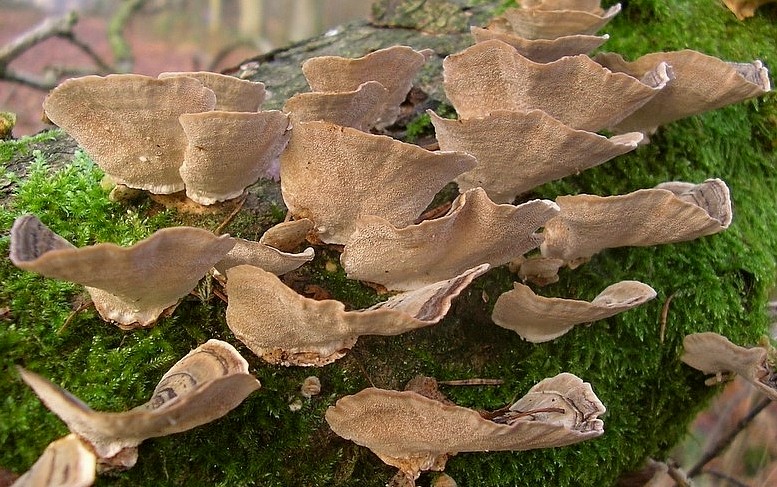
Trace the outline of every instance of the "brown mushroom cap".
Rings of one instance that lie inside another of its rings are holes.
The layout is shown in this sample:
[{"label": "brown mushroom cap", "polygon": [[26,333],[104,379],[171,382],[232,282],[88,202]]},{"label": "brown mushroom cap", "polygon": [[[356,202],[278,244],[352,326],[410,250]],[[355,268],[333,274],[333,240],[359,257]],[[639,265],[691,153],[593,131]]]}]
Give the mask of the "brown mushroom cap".
[{"label": "brown mushroom cap", "polygon": [[599,54],[594,59],[610,70],[641,78],[658,63],[665,62],[671,66],[674,78],[664,89],[644,105],[617,124],[616,129],[621,132],[632,131],[653,132],[659,126],[686,117],[715,109],[763,94],[770,90],[768,71],[759,60],[749,63],[731,63],[691,50],[650,53],[632,62],[625,61],[622,56],[613,53]]},{"label": "brown mushroom cap", "polygon": [[659,92],[669,79],[665,62],[655,66],[655,77],[648,84],[623,73],[614,73],[584,55],[566,57],[547,64],[536,63],[519,54],[512,46],[498,40],[491,40],[476,44],[459,53],[448,56],[443,60],[445,93],[461,118],[482,117],[496,110],[508,110],[512,111],[540,109],[572,128],[593,131],[612,126],[646,103]]},{"label": "brown mushroom cap", "polygon": [[583,11],[602,14],[605,11],[600,7],[601,0],[522,0],[520,3],[521,8],[547,10],[568,10]]},{"label": "brown mushroom cap", "polygon": [[262,234],[259,241],[264,244],[285,252],[290,252],[295,249],[305,241],[307,236],[314,228],[314,223],[308,219],[300,219],[280,223],[270,228]]},{"label": "brown mushroom cap", "polygon": [[534,343],[539,343],[552,340],[565,334],[577,324],[594,322],[634,308],[654,298],[657,293],[649,286],[637,281],[621,281],[606,288],[590,302],[570,299],[541,297],[535,294],[529,287],[519,283],[514,283],[514,289],[499,296],[494,307],[492,318],[497,325],[514,331],[527,341]]},{"label": "brown mushroom cap", "polygon": [[[683,341],[684,352],[680,360],[688,365],[707,374],[715,374],[727,372],[733,372],[762,389],[764,380],[769,380],[772,373],[767,361],[768,351],[762,347],[745,348],[734,344],[724,336],[711,332],[706,332],[687,335]],[[777,391],[771,386],[768,393],[773,399],[777,400]]]},{"label": "brown mushroom cap", "polygon": [[495,203],[511,203],[515,197],[540,185],[596,166],[636,148],[644,137],[636,132],[608,138],[586,131],[572,129],[540,110],[520,111],[497,110],[483,117],[460,120],[444,119],[429,111],[441,150],[465,152],[474,156],[479,163],[475,168],[460,175],[455,179],[461,192],[481,186]]},{"label": "brown mushroom cap", "polygon": [[181,115],[179,119],[188,140],[183,163],[180,168],[180,175],[185,184],[187,196],[200,204],[207,205],[241,196],[246,187],[257,181],[270,167],[273,161],[277,160],[290,138],[289,121],[287,115],[279,111],[245,112],[212,111],[208,112]]},{"label": "brown mushroom cap", "polygon": [[249,265],[261,268],[276,275],[281,275],[291,271],[314,259],[314,250],[311,246],[299,253],[284,252],[278,249],[260,242],[251,241],[245,239],[235,238],[235,246],[218,262],[214,266],[218,272],[225,274],[227,269],[240,265]]},{"label": "brown mushroom cap", "polygon": [[571,374],[563,373],[555,377],[541,381],[511,407],[509,412],[493,421],[486,419],[474,410],[433,400],[411,391],[396,391],[368,388],[354,395],[342,398],[326,411],[326,420],[335,433],[360,445],[368,447],[386,463],[399,467],[411,478],[416,478],[419,472],[448,454],[479,451],[517,451],[567,445],[599,436],[603,433],[603,422],[597,417],[606,411],[588,384]]},{"label": "brown mushroom cap", "polygon": [[728,227],[731,222],[731,202],[728,187],[720,179],[710,179],[698,185],[679,186],[686,189],[680,196],[671,190],[660,187],[640,190],[624,195],[604,197],[591,195],[559,196],[556,201],[561,210],[559,214],[547,222],[543,234],[545,239],[541,246],[542,256],[566,260],[572,267],[604,249],[627,246],[646,246],[686,241],[720,232]]},{"label": "brown mushroom cap", "polygon": [[516,34],[528,39],[553,39],[559,37],[578,34],[592,35],[609,23],[621,10],[621,4],[616,4],[604,11],[597,7],[597,11],[573,10],[569,9],[561,10],[551,10],[552,7],[530,8],[514,8],[506,10],[502,15],[509,22],[512,29]]},{"label": "brown mushroom cap", "polygon": [[476,162],[472,156],[460,153],[431,152],[414,145],[401,142],[386,136],[374,135],[324,122],[301,122],[293,128],[290,142],[281,156],[281,187],[284,201],[294,218],[308,218],[315,222],[318,236],[325,243],[344,244],[353,231],[356,219],[362,215],[377,215],[398,226],[410,225],[432,201],[436,193],[459,174],[474,167]]},{"label": "brown mushroom cap", "polygon": [[96,460],[95,454],[73,433],[49,444],[41,456],[30,469],[13,483],[11,487],[89,487],[95,482]]},{"label": "brown mushroom cap", "polygon": [[164,311],[176,305],[179,299],[189,293],[214,264],[220,260],[235,244],[228,236],[217,237],[208,231],[190,227],[176,227],[159,230],[146,239],[126,248],[110,243],[102,243],[78,249],[67,243],[31,214],[16,219],[11,231],[10,259],[18,267],[52,278],[78,283],[86,286],[100,315],[107,321],[116,321],[121,328],[128,329],[152,325]]},{"label": "brown mushroom cap", "polygon": [[264,360],[271,363],[286,365],[319,366],[325,365],[344,356],[361,335],[394,335],[433,324],[440,320],[449,309],[451,300],[473,279],[488,268],[480,266],[444,283],[435,283],[436,288],[419,290],[414,296],[399,295],[372,308],[359,311],[345,311],[344,303],[334,300],[318,301],[301,296],[281,282],[275,275],[256,267],[242,265],[227,269],[227,292],[229,299],[226,317],[228,325],[238,339]]},{"label": "brown mushroom cap", "polygon": [[176,363],[162,378],[148,402],[129,411],[117,413],[94,411],[74,396],[38,375],[20,368],[19,372],[23,379],[35,392],[44,404],[65,422],[71,431],[88,443],[96,454],[100,463],[108,467],[127,468],[133,466],[137,458],[137,446],[146,439],[185,431],[221,417],[236,407],[252,392],[260,387],[259,383],[248,371],[248,364],[230,344],[216,340],[209,340]]},{"label": "brown mushroom cap", "polygon": [[427,60],[425,55],[406,46],[394,46],[378,50],[363,57],[354,59],[335,56],[326,56],[310,58],[301,65],[303,73],[313,91],[324,92],[340,92],[356,90],[363,83],[369,81],[377,81],[387,89],[386,110],[381,117],[381,124],[388,125],[394,122],[398,113],[399,106],[404,100],[412,85],[413,78]]},{"label": "brown mushroom cap", "polygon": [[489,40],[496,39],[511,45],[522,55],[531,60],[538,63],[548,63],[559,59],[565,56],[572,56],[580,54],[587,54],[598,48],[609,39],[608,35],[597,36],[580,34],[558,37],[554,39],[526,39],[510,32],[504,32],[490,26],[487,28],[471,27],[471,31],[476,43],[484,42]]},{"label": "brown mushroom cap", "polygon": [[183,190],[184,184],[178,171],[183,161],[187,141],[177,118],[182,114],[213,110],[216,103],[215,94],[196,79],[188,77],[174,77],[162,79],[126,74],[127,75],[89,76],[67,80],[52,91],[44,102],[44,109],[48,117],[76,140],[103,170],[117,182],[130,187],[161,194],[172,193]]},{"label": "brown mushroom cap", "polygon": [[345,246],[341,261],[349,278],[378,283],[394,290],[415,289],[433,282],[448,279],[475,265],[486,263],[496,266],[506,263],[539,246],[543,237],[534,232],[559,211],[550,200],[533,200],[518,206],[493,204],[483,189],[477,188],[458,196],[445,216],[402,228],[396,228],[384,219],[367,215],[358,220],[353,234]]},{"label": "brown mushroom cap", "polygon": [[744,20],[744,19],[755,15],[755,10],[762,5],[769,3],[773,3],[777,0],[724,0],[724,4],[734,13],[739,20]]},{"label": "brown mushroom cap", "polygon": [[214,91],[216,98],[215,110],[224,111],[247,112],[257,112],[266,97],[265,87],[263,83],[246,80],[214,72],[200,71],[198,72],[164,72],[158,75],[159,79],[174,77],[189,77],[197,79],[204,86]]},{"label": "brown mushroom cap", "polygon": [[290,98],[285,104],[283,110],[289,114],[294,125],[298,122],[317,121],[324,121],[365,131],[376,125],[386,109],[389,92],[382,84],[376,81],[368,81],[363,83],[355,90],[336,92],[320,92],[300,93]]}]

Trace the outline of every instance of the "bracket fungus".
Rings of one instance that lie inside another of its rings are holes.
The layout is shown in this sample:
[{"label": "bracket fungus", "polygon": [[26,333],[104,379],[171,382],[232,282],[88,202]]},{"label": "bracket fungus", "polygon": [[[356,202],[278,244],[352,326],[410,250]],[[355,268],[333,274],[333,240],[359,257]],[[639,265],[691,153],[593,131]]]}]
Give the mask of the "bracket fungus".
[{"label": "bracket fungus", "polygon": [[66,80],[53,90],[43,103],[46,116],[73,137],[105,172],[119,184],[160,194],[174,193],[185,189],[179,172],[186,146],[186,138],[177,118],[182,114],[209,111],[216,107],[216,94],[194,78],[182,76],[158,79],[140,75],[123,74],[105,76],[88,76]]},{"label": "bracket fungus", "polygon": [[600,47],[609,39],[608,35],[597,36],[593,35],[571,35],[559,37],[552,39],[526,39],[513,33],[511,29],[504,27],[504,23],[493,22],[485,28],[471,26],[471,33],[476,43],[497,39],[512,46],[522,55],[531,60],[538,63],[546,63],[554,61],[566,56],[572,56],[580,54],[587,54]]},{"label": "bracket fungus", "polygon": [[590,302],[570,299],[541,297],[535,294],[528,286],[514,282],[514,289],[499,296],[495,304],[492,316],[493,322],[504,328],[513,330],[526,340],[533,343],[539,343],[549,341],[564,335],[576,325],[600,320],[631,309],[656,297],[655,289],[638,281],[621,281],[606,288]]},{"label": "bracket fungus", "polygon": [[189,198],[203,205],[208,205],[240,196],[246,188],[263,176],[278,158],[288,142],[290,135],[288,115],[274,110],[257,112],[213,111],[180,115],[179,120],[186,136],[187,144],[182,165],[179,171]]},{"label": "bracket fungus", "polygon": [[418,328],[429,326],[441,320],[450,308],[451,302],[473,279],[486,271],[489,265],[477,266],[452,279],[410,293],[400,294],[371,308],[357,311],[345,311],[344,303],[334,300],[317,301],[300,295],[284,284],[273,274],[253,266],[243,265],[228,269],[226,290],[229,297],[226,316],[228,326],[239,340],[266,362],[284,365],[323,366],[344,356],[361,335],[395,335]]},{"label": "bracket fungus", "polygon": [[615,73],[603,67],[585,55],[570,56],[545,64],[533,62],[520,54],[511,46],[497,39],[479,43],[444,59],[444,90],[461,119],[482,117],[497,110],[513,111],[539,109],[572,128],[593,131],[611,127],[646,103],[663,89],[671,77],[666,63],[658,63],[643,81],[623,73]]},{"label": "bracket fungus", "polygon": [[10,487],[87,487],[92,485],[96,477],[95,473],[97,460],[95,455],[75,434],[70,434],[49,444],[41,456],[30,469],[13,483]]},{"label": "bracket fungus", "polygon": [[216,97],[216,104],[213,110],[222,111],[249,112],[257,112],[265,99],[266,93],[264,83],[246,80],[219,73],[203,71],[197,72],[163,72],[157,78],[162,79],[176,77],[189,77],[194,78],[201,82],[203,86],[212,90]]},{"label": "bracket fungus", "polygon": [[381,125],[389,126],[397,119],[399,107],[412,87],[412,80],[427,60],[428,51],[417,51],[407,46],[393,46],[388,48],[376,50],[360,58],[355,59],[336,56],[324,56],[311,58],[302,63],[302,71],[313,92],[341,92],[357,90],[359,86],[368,81],[377,81],[389,91],[385,102],[386,108],[380,119]]},{"label": "bracket fungus", "polygon": [[161,379],[149,401],[144,404],[125,412],[96,412],[74,396],[35,373],[19,368],[20,376],[35,392],[46,406],[66,423],[69,429],[88,445],[98,458],[98,466],[105,469],[120,469],[132,467],[137,462],[137,447],[146,439],[185,431],[220,418],[236,407],[252,392],[260,387],[260,382],[248,373],[248,364],[230,344],[218,340],[210,340],[189,353],[175,364]]},{"label": "bracket fungus", "polygon": [[761,6],[768,3],[773,3],[777,0],[723,0],[725,5],[734,13],[739,20],[743,20],[746,18],[755,16],[755,11]]},{"label": "bracket fungus", "polygon": [[725,373],[735,373],[754,385],[757,389],[773,400],[777,402],[777,376],[775,372],[773,358],[770,358],[771,349],[760,347],[747,348],[736,345],[723,336],[712,332],[706,332],[687,335],[683,341],[684,352],[681,359],[684,363],[706,374],[715,374],[719,376]]},{"label": "bracket fungus", "polygon": [[482,188],[475,188],[459,196],[452,204],[448,213],[442,217],[398,229],[383,218],[368,215],[357,220],[353,234],[344,247],[341,262],[349,278],[381,284],[392,290],[410,290],[452,277],[478,264],[485,263],[495,266],[507,263],[540,245],[543,237],[535,231],[559,212],[557,206],[550,200],[533,200],[517,206],[493,204]]},{"label": "bracket fungus", "polygon": [[307,247],[304,251],[297,253],[285,252],[262,242],[257,242],[239,238],[234,238],[235,246],[214,266],[219,273],[225,274],[227,269],[240,265],[249,265],[261,268],[276,275],[281,275],[298,268],[307,262],[313,260],[315,253],[313,247]]},{"label": "bracket fungus", "polygon": [[632,62],[626,62],[620,54],[608,53],[599,54],[593,59],[608,69],[641,78],[657,64],[664,62],[671,66],[673,79],[663,90],[641,107],[621,121],[614,127],[618,132],[637,131],[652,133],[657,127],[678,119],[701,113],[762,95],[771,89],[768,71],[759,60],[748,63],[733,63],[687,49],[679,51],[649,53]]},{"label": "bracket fungus", "polygon": [[480,187],[484,189],[491,200],[497,203],[511,203],[515,197],[540,185],[596,166],[636,148],[643,138],[642,134],[634,132],[607,138],[594,133],[570,128],[541,110],[517,111],[496,110],[485,116],[458,120],[444,119],[429,111],[441,150],[465,152],[474,156],[479,163],[475,168],[460,175],[455,179],[461,192]]},{"label": "bracket fungus", "polygon": [[326,121],[337,125],[351,127],[363,131],[367,131],[378,123],[386,108],[389,92],[382,84],[376,81],[366,81],[353,90],[337,92],[317,92],[299,93],[286,101],[283,110],[289,114],[293,124],[309,121]]},{"label": "bracket fungus", "polygon": [[431,152],[414,145],[401,142],[386,136],[369,134],[349,127],[343,127],[325,122],[301,122],[294,127],[288,146],[281,156],[281,187],[284,201],[294,218],[308,218],[315,223],[318,238],[325,243],[344,244],[353,231],[356,219],[363,215],[376,215],[386,219],[393,225],[403,226],[411,224],[432,201],[437,192],[458,175],[475,167],[476,160],[468,154],[445,152]]},{"label": "bracket fungus", "polygon": [[579,34],[588,35],[594,34],[612,20],[621,10],[621,3],[616,4],[603,11],[597,1],[595,7],[589,10],[590,5],[583,5],[578,1],[576,6],[569,2],[545,2],[526,5],[522,2],[522,8],[509,8],[502,14],[516,34],[528,39],[552,39],[564,36]]},{"label": "bracket fungus", "polygon": [[191,227],[176,227],[159,230],[146,239],[126,248],[110,243],[104,243],[77,248],[52,231],[33,215],[26,215],[16,219],[11,230],[10,259],[17,267],[52,278],[83,284],[92,298],[99,314],[105,321],[115,321],[122,330],[152,326],[162,314],[175,308],[179,300],[193,289],[197,283],[236,243],[228,236],[217,237],[209,231]]},{"label": "bracket fungus", "polygon": [[710,179],[698,185],[678,182],[663,184],[651,189],[644,189],[623,195],[605,197],[585,194],[558,197],[556,201],[560,208],[560,213],[546,223],[543,234],[545,239],[540,248],[543,256],[565,260],[571,267],[575,267],[603,249],[628,246],[646,246],[687,241],[717,233],[729,227],[732,217],[731,201],[728,187],[721,179]]},{"label": "bracket fungus", "polygon": [[463,452],[494,451],[519,451],[568,445],[600,436],[603,432],[603,421],[598,417],[606,411],[589,384],[569,373],[563,373],[538,383],[523,397],[510,406],[485,417],[474,410],[428,398],[414,391],[397,391],[368,388],[354,395],[344,397],[326,411],[326,420],[336,434],[370,449],[387,464],[397,467],[408,479],[415,480],[423,470],[443,470],[448,456]]}]

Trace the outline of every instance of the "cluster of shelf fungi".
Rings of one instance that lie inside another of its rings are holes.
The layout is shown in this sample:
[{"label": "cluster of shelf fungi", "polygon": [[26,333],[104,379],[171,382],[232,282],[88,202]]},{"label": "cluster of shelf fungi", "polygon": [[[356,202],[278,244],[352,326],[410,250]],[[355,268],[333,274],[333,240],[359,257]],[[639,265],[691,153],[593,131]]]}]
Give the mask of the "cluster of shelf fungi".
[{"label": "cluster of shelf fungi", "polygon": [[[48,118],[72,136],[119,188],[132,188],[159,194],[181,193],[202,206],[240,197],[259,177],[278,177],[290,218],[252,241],[189,227],[165,228],[129,248],[106,243],[76,249],[32,214],[19,217],[12,228],[10,258],[19,268],[84,285],[102,318],[126,330],[149,327],[170,313],[207,273],[216,273],[226,284],[226,321],[234,336],[268,364],[323,367],[346,355],[361,335],[394,335],[439,323],[462,290],[491,268],[511,263],[523,280],[542,285],[556,281],[559,268],[580,266],[602,249],[688,241],[726,230],[732,219],[730,194],[724,181],[669,182],[618,196],[576,195],[511,204],[536,186],[602,164],[645,143],[659,125],[766,93],[771,87],[762,63],[730,63],[690,50],[649,54],[629,63],[617,54],[586,55],[608,39],[595,33],[620,11],[620,4],[605,10],[594,0],[533,0],[508,11],[484,28],[472,28],[475,45],[444,59],[444,89],[459,118],[445,119],[430,111],[440,150],[432,151],[375,133],[393,123],[418,71],[433,53],[399,45],[355,59],[331,56],[308,59],[301,67],[313,91],[292,96],[282,110],[261,111],[265,85],[213,73],[166,73],[156,78],[137,75],[88,76],[64,81],[43,103]],[[422,380],[403,392],[370,388],[338,400],[325,414],[332,431],[367,448],[400,471],[393,482],[411,485],[426,470],[443,470],[448,456],[461,452],[519,450],[567,445],[602,435],[604,408],[588,382],[564,372],[540,382],[513,404],[490,415],[455,405]],[[181,359],[162,378],[149,401],[124,413],[95,412],[69,393],[30,371],[20,369],[21,377],[72,432],[49,445],[37,463],[14,485],[92,485],[96,471],[133,467],[142,440],[184,431],[225,415],[261,386],[242,357],[227,341],[209,340]],[[534,343],[555,339],[575,327],[623,312],[656,297],[649,284],[624,280],[607,287],[593,301],[542,297],[520,282],[496,300],[492,321]],[[311,261],[319,244],[340,246],[342,265],[348,277],[373,284],[392,294],[388,299],[368,309],[349,311],[338,300],[313,300],[296,293],[277,277]],[[743,349],[712,333],[687,337],[685,362],[708,373],[736,372],[768,389],[769,370],[764,349]],[[436,194],[453,180],[461,192],[441,217],[417,222]]]}]

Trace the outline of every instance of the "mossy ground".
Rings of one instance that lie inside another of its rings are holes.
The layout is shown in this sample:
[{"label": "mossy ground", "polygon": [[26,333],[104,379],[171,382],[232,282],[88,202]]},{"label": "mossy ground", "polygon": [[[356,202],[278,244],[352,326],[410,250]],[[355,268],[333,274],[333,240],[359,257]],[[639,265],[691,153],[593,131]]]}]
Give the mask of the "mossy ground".
[{"label": "mossy ground", "polygon": [[[560,282],[539,291],[543,294],[590,300],[607,285],[622,279],[638,279],[653,286],[659,294],[654,301],[622,315],[577,329],[550,344],[532,345],[490,322],[489,313],[498,294],[510,288],[514,276],[499,268],[474,283],[455,303],[448,317],[439,325],[396,337],[363,337],[348,356],[320,370],[266,366],[233,338],[224,321],[224,304],[201,285],[199,296],[186,298],[174,315],[149,330],[126,332],[100,321],[92,310],[77,314],[63,330],[61,326],[83,299],[83,289],[16,270],[7,259],[0,262],[0,365],[0,466],[20,473],[29,467],[49,442],[67,433],[65,426],[21,382],[13,367],[20,365],[40,373],[77,395],[96,410],[122,411],[144,402],[163,373],[188,351],[209,338],[220,338],[236,345],[263,386],[225,418],[188,432],[143,443],[138,464],[128,472],[99,477],[97,485],[316,485],[381,486],[394,473],[367,450],[334,436],[323,421],[324,410],[338,398],[371,385],[397,389],[418,373],[444,380],[476,377],[504,379],[499,387],[446,387],[444,391],[456,402],[469,407],[495,409],[522,394],[540,379],[568,370],[587,380],[607,407],[604,436],[577,446],[532,452],[461,454],[450,459],[446,472],[465,486],[611,485],[622,470],[636,469],[647,456],[661,458],[684,434],[687,424],[710,396],[700,374],[679,363],[683,335],[713,329],[742,344],[755,344],[768,327],[763,305],[775,279],[777,200],[777,96],[771,95],[671,124],[652,137],[651,144],[579,175],[538,188],[531,196],[551,198],[569,193],[619,194],[671,180],[698,181],[717,176],[729,183],[734,201],[734,224],[722,234],[676,245],[604,251],[579,269],[562,271]],[[33,211],[49,226],[79,246],[107,240],[128,245],[158,228],[182,222],[178,216],[149,206],[124,206],[109,202],[100,184],[101,172],[80,152],[67,167],[51,172],[40,155],[0,212],[0,252],[8,252],[7,230],[16,215]],[[644,0],[624,2],[623,12],[605,29],[612,37],[604,47],[632,58],[650,51],[691,48],[729,60],[748,61],[757,58],[777,67],[777,8],[763,7],[755,18],[742,23],[715,1],[691,0],[672,2]],[[320,248],[315,262],[294,274],[297,280],[318,285],[357,310],[377,300],[373,291],[325,269],[326,261],[337,262],[336,251]],[[260,222],[242,215],[226,231],[252,237],[281,216],[270,208],[270,217]],[[323,394],[304,401],[301,411],[291,412],[288,403],[301,398],[298,387],[308,374],[320,376]],[[37,143],[36,139],[0,143],[0,165]],[[661,307],[671,294],[665,341],[659,341]],[[213,230],[223,216],[200,220],[201,225]],[[15,182],[7,172],[0,181]]]}]

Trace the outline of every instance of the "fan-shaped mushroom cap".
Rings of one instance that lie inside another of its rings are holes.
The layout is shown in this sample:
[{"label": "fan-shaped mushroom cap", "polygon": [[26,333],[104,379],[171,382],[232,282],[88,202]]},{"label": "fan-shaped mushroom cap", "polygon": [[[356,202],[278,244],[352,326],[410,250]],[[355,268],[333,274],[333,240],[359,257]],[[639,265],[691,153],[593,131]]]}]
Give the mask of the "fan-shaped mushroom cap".
[{"label": "fan-shaped mushroom cap", "polygon": [[164,311],[176,305],[179,299],[189,293],[214,264],[220,260],[234,245],[234,241],[227,236],[218,237],[205,230],[189,227],[176,227],[159,230],[150,237],[126,249],[109,242],[76,249],[53,232],[34,215],[25,215],[16,219],[11,231],[10,259],[17,267],[49,277],[85,285],[103,319],[116,322],[121,328],[128,329],[152,325]]},{"label": "fan-shaped mushroom cap", "polygon": [[609,53],[596,55],[595,60],[610,70],[623,73],[640,78],[656,64],[665,62],[671,66],[674,78],[664,89],[644,105],[617,124],[614,128],[620,131],[639,131],[651,133],[659,126],[678,119],[715,109],[763,94],[770,90],[770,83],[767,70],[759,60],[749,63],[731,63],[691,50],[672,51],[647,54],[632,62],[625,61],[619,54]]},{"label": "fan-shaped mushroom cap", "polygon": [[302,71],[312,90],[319,92],[341,92],[357,90],[362,83],[369,81],[377,81],[389,91],[386,100],[386,109],[380,120],[383,125],[389,125],[394,122],[399,112],[399,106],[404,100],[412,85],[413,78],[427,60],[423,53],[406,46],[393,46],[388,48],[377,50],[363,57],[354,59],[335,56],[326,56],[310,58],[302,64]]},{"label": "fan-shaped mushroom cap", "polygon": [[199,71],[197,72],[164,72],[159,75],[159,79],[174,77],[191,77],[197,79],[204,86],[214,91],[216,98],[215,110],[224,111],[247,112],[254,112],[258,111],[265,98],[266,93],[264,84],[214,72]]},{"label": "fan-shaped mushroom cap", "polygon": [[49,444],[41,456],[29,470],[13,483],[11,487],[87,487],[92,485],[95,479],[96,461],[95,455],[90,449],[86,447],[76,435],[70,434]]},{"label": "fan-shaped mushroom cap", "polygon": [[356,342],[360,335],[394,335],[433,324],[440,320],[449,309],[451,300],[478,275],[486,270],[488,266],[478,266],[444,283],[435,283],[433,290],[421,289],[415,295],[401,294],[372,308],[359,311],[345,311],[344,303],[334,300],[318,301],[301,296],[281,282],[276,276],[257,267],[243,265],[227,269],[227,291],[229,298],[226,317],[228,325],[238,339],[267,362],[285,365],[322,366],[341,358]]},{"label": "fan-shaped mushroom cap", "polygon": [[769,3],[773,3],[777,0],[724,0],[724,4],[734,13],[739,20],[744,20],[744,19],[755,15],[755,10],[762,5]]},{"label": "fan-shaped mushroom cap", "polygon": [[187,141],[177,118],[182,114],[213,110],[216,103],[215,94],[196,79],[188,77],[174,77],[162,79],[126,74],[128,75],[89,76],[67,80],[52,91],[44,102],[44,109],[48,117],[76,140],[103,170],[118,183],[160,194],[173,193],[185,189],[178,170],[183,161]]},{"label": "fan-shaped mushroom cap", "polygon": [[597,417],[606,411],[588,384],[571,374],[563,373],[537,384],[505,414],[490,420],[486,419],[474,410],[433,400],[411,391],[396,391],[368,388],[354,395],[342,398],[326,411],[326,419],[333,431],[340,436],[370,449],[385,462],[399,468],[411,478],[416,478],[420,472],[444,461],[447,455],[462,452],[511,450],[516,451],[568,445],[599,436],[603,433],[603,422]]},{"label": "fan-shaped mushroom cap", "polygon": [[445,93],[461,118],[482,117],[496,110],[508,110],[512,111],[540,109],[572,128],[593,131],[612,126],[643,105],[658,93],[670,79],[665,63],[658,63],[648,84],[623,73],[614,73],[584,55],[566,57],[547,64],[536,63],[519,54],[513,47],[497,39],[476,44],[459,53],[448,56],[443,60]]},{"label": "fan-shaped mushroom cap", "polygon": [[697,185],[680,186],[688,189],[681,195],[662,187],[640,190],[624,195],[604,197],[591,195],[560,196],[555,200],[561,210],[559,214],[547,222],[543,234],[545,239],[541,246],[542,256],[563,259],[573,266],[582,262],[603,249],[628,246],[645,246],[686,241],[720,232],[730,225],[732,215],[729,189],[721,179],[711,179]]},{"label": "fan-shaped mushroom cap", "polygon": [[285,252],[290,252],[299,246],[306,240],[307,236],[314,228],[314,224],[311,220],[303,218],[303,219],[289,221],[280,223],[270,228],[262,234],[259,241],[264,244]]},{"label": "fan-shaped mushroom cap", "polygon": [[616,4],[605,11],[596,11],[592,12],[581,10],[552,10],[548,7],[534,8],[514,8],[506,10],[502,15],[509,22],[512,29],[517,35],[529,39],[553,39],[559,37],[578,34],[594,34],[612,20],[621,10],[621,4]]},{"label": "fan-shaped mushroom cap", "polygon": [[35,392],[46,406],[66,423],[70,430],[91,446],[101,464],[111,467],[129,468],[137,461],[137,446],[146,439],[185,431],[219,418],[238,406],[249,394],[260,387],[259,383],[248,371],[248,364],[230,344],[217,340],[210,340],[192,351],[174,365],[161,379],[149,401],[129,411],[117,413],[94,411],[71,394],[38,375],[20,368],[21,377]]},{"label": "fan-shaped mushroom cap", "polygon": [[456,180],[461,192],[481,186],[495,203],[511,203],[515,197],[544,183],[568,176],[603,163],[617,156],[635,149],[644,137],[639,133],[631,133],[608,138],[586,131],[572,129],[540,110],[520,111],[497,110],[483,117],[458,120],[444,119],[429,111],[441,150],[464,152],[473,155],[479,161],[475,168],[458,176]]},{"label": "fan-shaped mushroom cap", "polygon": [[475,265],[487,262],[493,266],[504,264],[538,246],[543,238],[534,232],[559,211],[556,205],[550,200],[533,200],[518,206],[493,204],[480,187],[458,196],[445,216],[403,228],[396,228],[384,219],[368,215],[358,220],[353,234],[346,244],[340,259],[349,278],[378,283],[394,290],[414,289],[454,276]]},{"label": "fan-shaped mushroom cap", "polygon": [[242,112],[212,111],[200,113],[180,115],[180,122],[188,141],[180,174],[185,184],[187,197],[201,204],[208,205],[240,196],[246,187],[256,182],[279,156],[288,142],[290,136],[288,116],[280,111]]},{"label": "fan-shaped mushroom cap", "polygon": [[289,114],[294,125],[298,122],[315,121],[324,121],[365,131],[375,126],[386,109],[389,92],[382,84],[376,81],[368,81],[361,84],[357,89],[339,92],[320,92],[300,93],[290,98],[284,105],[284,111]]},{"label": "fan-shaped mushroom cap", "polygon": [[539,343],[552,340],[565,334],[577,324],[594,322],[631,309],[654,298],[657,293],[649,286],[637,281],[621,281],[606,288],[590,302],[559,298],[548,298],[536,295],[529,287],[519,283],[514,283],[514,289],[501,295],[497,300],[491,317],[497,325],[514,331],[527,341],[534,343]]},{"label": "fan-shaped mushroom cap", "polygon": [[260,242],[251,241],[245,239],[235,238],[235,245],[225,256],[225,257],[214,265],[217,271],[223,274],[230,268],[240,265],[249,265],[261,268],[276,275],[281,275],[291,271],[314,259],[314,250],[311,246],[299,253],[284,252],[278,249]]},{"label": "fan-shaped mushroom cap", "polygon": [[529,9],[550,10],[566,10],[583,11],[600,14],[604,12],[600,5],[601,0],[523,0],[519,3],[521,8]]},{"label": "fan-shaped mushroom cap", "polygon": [[497,39],[510,45],[522,55],[531,60],[538,63],[547,63],[560,59],[561,57],[582,54],[587,54],[601,46],[609,39],[609,35],[596,36],[582,34],[558,37],[554,39],[526,39],[510,32],[504,32],[490,25],[486,28],[471,27],[471,31],[476,43]]},{"label": "fan-shaped mushroom cap", "polygon": [[431,152],[414,145],[401,142],[386,136],[374,135],[324,122],[306,122],[295,125],[288,146],[281,156],[281,187],[285,203],[294,218],[308,218],[315,222],[318,236],[325,243],[344,244],[353,231],[355,220],[362,215],[376,215],[386,219],[393,225],[404,226],[411,224],[432,201],[435,194],[458,175],[473,168],[477,161],[471,156],[463,153]]}]

